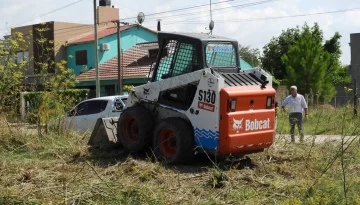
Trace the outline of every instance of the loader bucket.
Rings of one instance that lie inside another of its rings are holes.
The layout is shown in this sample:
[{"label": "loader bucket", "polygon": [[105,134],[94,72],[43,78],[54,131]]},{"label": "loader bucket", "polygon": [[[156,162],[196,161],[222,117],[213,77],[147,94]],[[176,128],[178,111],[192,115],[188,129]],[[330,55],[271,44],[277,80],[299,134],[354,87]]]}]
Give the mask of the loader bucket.
[{"label": "loader bucket", "polygon": [[115,148],[119,146],[119,144],[117,136],[117,126],[118,118],[99,118],[97,121],[90,138],[87,144],[91,146],[91,147],[100,149]]}]

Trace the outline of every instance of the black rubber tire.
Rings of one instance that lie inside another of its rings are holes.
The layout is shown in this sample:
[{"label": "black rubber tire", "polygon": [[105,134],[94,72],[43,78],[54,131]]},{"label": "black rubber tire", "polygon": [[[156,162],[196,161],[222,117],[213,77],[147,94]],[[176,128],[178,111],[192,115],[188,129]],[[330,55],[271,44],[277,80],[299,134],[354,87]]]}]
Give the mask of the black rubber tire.
[{"label": "black rubber tire", "polygon": [[[195,146],[194,138],[194,134],[192,126],[182,118],[167,118],[159,122],[154,132],[153,141],[153,149],[154,153],[158,160],[162,161],[168,164],[179,164],[183,163],[186,164],[192,161],[194,158],[195,151],[194,150]],[[160,133],[165,129],[172,130],[175,135],[176,143],[176,153],[171,157],[166,157],[162,152],[160,147],[161,142],[159,141],[160,137]]]},{"label": "black rubber tire", "polygon": [[[118,123],[118,139],[122,146],[131,153],[139,152],[143,150],[150,145],[155,124],[152,113],[147,108],[138,105],[125,109],[121,114]],[[131,130],[128,125],[129,118],[134,124],[136,124],[138,128],[135,130]],[[131,139],[129,132],[137,132],[137,139]]]}]

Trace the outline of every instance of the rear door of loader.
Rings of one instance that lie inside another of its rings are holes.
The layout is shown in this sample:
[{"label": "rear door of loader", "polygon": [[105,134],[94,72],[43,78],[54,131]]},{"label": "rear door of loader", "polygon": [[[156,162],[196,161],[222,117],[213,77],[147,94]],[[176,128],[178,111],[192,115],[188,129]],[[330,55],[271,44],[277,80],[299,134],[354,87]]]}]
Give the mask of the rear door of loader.
[{"label": "rear door of loader", "polygon": [[261,88],[261,86],[234,86],[223,88],[220,93],[221,102],[220,103],[220,114],[221,118],[220,123],[220,145],[219,150],[220,154],[226,154],[258,150],[269,147],[273,143],[274,139],[275,112],[274,105],[275,91],[272,87],[265,88]]}]

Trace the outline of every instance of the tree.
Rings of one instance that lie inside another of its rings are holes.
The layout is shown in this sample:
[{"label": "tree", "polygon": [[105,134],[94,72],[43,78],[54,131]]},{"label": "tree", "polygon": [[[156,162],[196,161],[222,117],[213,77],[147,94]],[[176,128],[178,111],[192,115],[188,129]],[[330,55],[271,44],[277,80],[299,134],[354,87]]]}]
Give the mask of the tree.
[{"label": "tree", "polygon": [[[20,108],[20,93],[24,91],[45,91],[40,95],[39,99],[28,107],[32,112],[29,116],[34,117],[38,125],[39,135],[41,130],[43,124],[47,125],[50,119],[62,115],[66,109],[73,106],[76,99],[71,96],[64,95],[63,92],[74,87],[76,82],[75,76],[72,70],[66,68],[66,61],[63,60],[55,62],[54,58],[56,43],[46,37],[47,32],[51,33],[49,29],[52,27],[49,23],[44,23],[39,25],[36,31],[27,33],[16,32],[16,29],[12,30],[11,34],[6,40],[0,40],[0,115],[7,117],[16,117]],[[28,87],[25,86],[26,72],[30,64],[34,64],[34,74],[31,78],[27,79],[32,85]],[[31,43],[33,46],[33,52],[34,56],[29,58],[25,53],[28,49]],[[33,106],[34,110],[31,110],[31,106]],[[35,56],[35,49],[37,53]]]},{"label": "tree", "polygon": [[324,50],[330,53],[330,64],[329,64],[327,73],[326,77],[330,79],[335,84],[347,84],[351,83],[351,77],[349,74],[348,70],[349,66],[343,65],[341,65],[340,59],[342,52],[341,50],[340,39],[342,36],[337,32],[336,32],[333,37],[329,40],[326,41],[324,45]]},{"label": "tree", "polygon": [[18,94],[23,90],[22,83],[25,78],[24,71],[28,65],[29,59],[25,56],[18,55],[18,51],[22,51],[27,50],[28,45],[28,41],[29,35],[25,35],[19,32],[14,32],[10,37],[4,40],[0,41],[0,113],[4,113],[9,114],[13,116],[17,114],[18,109],[16,109],[19,105],[20,100],[19,99],[20,95]]},{"label": "tree", "polygon": [[[287,73],[286,66],[282,59],[283,56],[288,52],[290,47],[298,43],[301,34],[303,30],[297,26],[296,28],[292,28],[282,32],[279,37],[274,37],[268,44],[264,46],[263,51],[263,55],[261,58],[262,65],[264,69],[268,71],[277,79],[281,80],[286,79]],[[345,84],[349,83],[347,74],[344,79],[345,80],[340,80],[339,76],[337,76],[337,73],[344,74],[340,61],[341,54],[340,40],[341,36],[339,33],[335,33],[335,35],[324,43],[323,34],[318,24],[315,23],[313,27],[310,30],[313,39],[317,42],[324,45],[322,46],[323,50],[328,52],[330,55],[330,62],[328,66],[326,75],[325,77],[334,83],[339,84]],[[306,23],[305,22],[305,27],[308,27]]]},{"label": "tree", "polygon": [[330,77],[335,85],[343,85],[350,84],[352,79],[351,80],[351,76],[349,74],[349,65],[343,65],[336,69],[335,72],[330,75]]},{"label": "tree", "polygon": [[61,43],[48,39],[46,34],[50,31],[51,25],[47,23],[44,23],[34,30],[34,46],[36,46],[39,53],[38,58],[33,60],[37,73],[34,87],[38,87],[37,91],[46,91],[41,95],[41,99],[39,109],[35,111],[37,119],[39,135],[41,132],[40,125],[45,123],[45,132],[48,132],[48,125],[50,120],[58,118],[65,113],[66,109],[73,106],[75,99],[71,96],[64,95],[64,92],[75,87],[76,81],[75,75],[72,69],[66,68],[67,61],[63,60],[56,62],[54,57],[55,49]]},{"label": "tree", "polygon": [[331,75],[330,71],[333,72],[331,64],[331,54],[325,50],[322,44],[322,34],[317,25],[311,28],[306,23],[303,27],[296,45],[290,46],[288,51],[282,58],[286,68],[287,77],[285,81],[287,85],[291,85],[296,84],[300,92],[309,93],[311,88],[314,94],[325,96],[329,99],[335,95],[336,91],[332,81],[327,76]]},{"label": "tree", "polygon": [[260,53],[259,49],[254,49],[249,47],[251,46],[243,46],[239,44],[239,54],[241,57],[243,59],[251,65],[255,67],[260,66],[261,64],[260,57]]},{"label": "tree", "polygon": [[285,79],[286,75],[286,67],[282,60],[282,56],[287,53],[288,50],[290,46],[295,45],[298,39],[299,39],[300,31],[299,27],[295,27],[297,28],[286,29],[288,30],[282,32],[282,34],[278,37],[273,37],[270,42],[270,43],[264,46],[263,49],[263,55],[261,58],[262,67],[273,75],[274,77],[275,78],[280,80]]}]

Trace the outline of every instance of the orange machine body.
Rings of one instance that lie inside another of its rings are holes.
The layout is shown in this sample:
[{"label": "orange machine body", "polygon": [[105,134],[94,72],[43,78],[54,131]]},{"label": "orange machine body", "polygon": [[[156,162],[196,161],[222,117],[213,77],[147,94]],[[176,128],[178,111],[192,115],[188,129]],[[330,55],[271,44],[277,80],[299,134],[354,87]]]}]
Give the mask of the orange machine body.
[{"label": "orange machine body", "polygon": [[[259,86],[248,86],[240,87],[227,87],[222,89],[220,93],[220,113],[219,144],[219,154],[229,154],[259,150],[270,147],[274,143],[275,111],[274,105],[275,95],[275,91],[272,87],[262,88]],[[231,101],[235,101],[232,108],[233,108],[236,103],[235,109],[228,109],[231,105]],[[271,105],[269,106],[268,98],[271,98]]]}]

